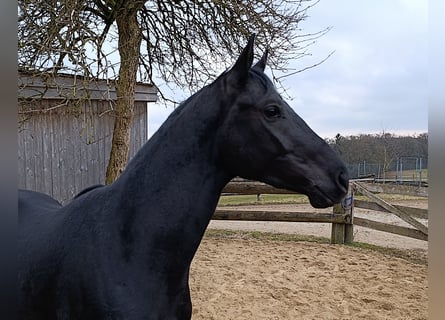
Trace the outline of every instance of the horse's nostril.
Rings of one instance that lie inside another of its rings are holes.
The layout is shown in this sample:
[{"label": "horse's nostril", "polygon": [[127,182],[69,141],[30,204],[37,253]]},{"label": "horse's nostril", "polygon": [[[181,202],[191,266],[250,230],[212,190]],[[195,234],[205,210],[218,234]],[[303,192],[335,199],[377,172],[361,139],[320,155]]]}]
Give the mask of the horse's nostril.
[{"label": "horse's nostril", "polygon": [[347,172],[348,171],[341,171],[339,175],[338,180],[339,184],[347,190],[349,186],[349,176]]}]

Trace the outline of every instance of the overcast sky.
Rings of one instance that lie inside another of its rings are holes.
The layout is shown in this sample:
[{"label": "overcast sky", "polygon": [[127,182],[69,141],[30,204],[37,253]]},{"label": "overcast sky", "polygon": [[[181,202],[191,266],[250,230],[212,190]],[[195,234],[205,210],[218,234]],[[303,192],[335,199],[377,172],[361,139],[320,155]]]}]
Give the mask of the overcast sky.
[{"label": "overcast sky", "polygon": [[[287,100],[291,106],[321,138],[332,138],[338,133],[345,135],[388,132],[398,134],[418,134],[428,131],[428,75],[427,71],[428,13],[426,0],[322,0],[308,11],[308,18],[300,24],[303,33],[319,31],[327,27],[333,28],[309,49],[313,56],[294,60],[295,67],[301,69],[320,61],[332,51],[336,51],[328,60],[319,66],[287,78],[284,84],[293,100]],[[172,111],[172,107],[167,108],[163,105],[151,104],[149,110],[149,136],[153,134]]]}]

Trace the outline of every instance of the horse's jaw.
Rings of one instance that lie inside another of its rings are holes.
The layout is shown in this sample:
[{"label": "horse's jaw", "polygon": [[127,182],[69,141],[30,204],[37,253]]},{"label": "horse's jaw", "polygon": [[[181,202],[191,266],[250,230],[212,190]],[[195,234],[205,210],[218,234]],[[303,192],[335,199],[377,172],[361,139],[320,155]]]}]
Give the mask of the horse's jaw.
[{"label": "horse's jaw", "polygon": [[346,169],[342,163],[339,163],[337,170],[323,171],[320,167],[310,163],[306,160],[302,161],[301,157],[295,156],[292,152],[276,158],[275,158],[264,171],[258,179],[263,182],[278,188],[281,188],[307,195],[312,206],[316,208],[326,208],[340,202],[347,193],[348,185],[348,178]]}]

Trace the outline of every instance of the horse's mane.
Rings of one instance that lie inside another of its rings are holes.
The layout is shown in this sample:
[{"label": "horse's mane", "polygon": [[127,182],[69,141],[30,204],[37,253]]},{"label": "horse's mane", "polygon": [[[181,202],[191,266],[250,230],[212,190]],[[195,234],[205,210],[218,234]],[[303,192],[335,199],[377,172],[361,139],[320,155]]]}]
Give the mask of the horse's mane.
[{"label": "horse's mane", "polygon": [[259,81],[266,91],[268,90],[269,86],[275,87],[274,86],[270,79],[266,76],[264,72],[261,71],[254,68],[250,68],[250,73],[254,75],[256,79],[260,80]]}]

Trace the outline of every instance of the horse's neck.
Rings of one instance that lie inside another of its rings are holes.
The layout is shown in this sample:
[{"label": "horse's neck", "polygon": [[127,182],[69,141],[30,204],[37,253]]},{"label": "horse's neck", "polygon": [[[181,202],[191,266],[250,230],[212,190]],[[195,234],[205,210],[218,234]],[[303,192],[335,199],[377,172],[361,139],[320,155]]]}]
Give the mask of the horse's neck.
[{"label": "horse's neck", "polygon": [[169,118],[166,122],[138,153],[118,180],[114,189],[121,195],[115,195],[121,199],[121,205],[129,218],[136,228],[144,228],[144,233],[152,232],[161,237],[171,237],[181,245],[188,246],[187,241],[191,241],[190,252],[192,256],[198,245],[216,206],[221,190],[231,177],[217,166],[214,140],[216,136],[214,123],[217,119],[217,114],[212,113],[209,106],[194,105],[185,106],[195,111],[182,110]]},{"label": "horse's neck", "polygon": [[195,189],[199,190],[199,185],[203,183],[208,184],[214,182],[216,186],[222,188],[226,182],[226,175],[217,164],[217,151],[215,147],[216,127],[219,120],[219,113],[222,108],[217,105],[218,100],[210,89],[191,97],[185,103],[189,105],[179,106],[180,110],[176,110],[152,138],[147,142],[130,163],[122,176],[128,185],[133,185],[137,182],[138,186],[144,185],[149,190],[167,190],[171,187],[180,187],[183,191]]}]

